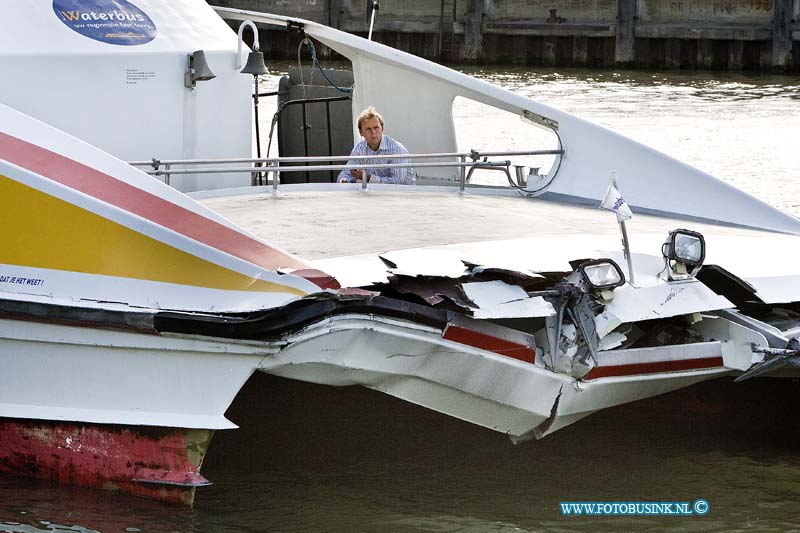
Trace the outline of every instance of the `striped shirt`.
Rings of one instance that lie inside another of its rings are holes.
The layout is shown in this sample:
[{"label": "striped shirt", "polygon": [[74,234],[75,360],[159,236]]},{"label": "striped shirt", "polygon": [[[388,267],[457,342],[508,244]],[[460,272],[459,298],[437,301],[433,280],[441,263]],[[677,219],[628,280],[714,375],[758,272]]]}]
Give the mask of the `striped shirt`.
[{"label": "striped shirt", "polygon": [[[409,154],[408,150],[399,142],[384,134],[377,151],[371,150],[363,138],[356,144],[350,154],[351,158],[347,163],[348,165],[371,164],[392,164],[409,163],[409,159],[401,158],[379,159],[358,159],[353,157],[357,156],[386,154],[390,155]],[[371,178],[370,183],[384,183],[410,185],[415,184],[415,173],[411,167],[404,168],[392,168],[382,169],[376,168],[366,169]],[[337,181],[356,182],[355,178],[350,174],[350,170],[342,170]]]}]

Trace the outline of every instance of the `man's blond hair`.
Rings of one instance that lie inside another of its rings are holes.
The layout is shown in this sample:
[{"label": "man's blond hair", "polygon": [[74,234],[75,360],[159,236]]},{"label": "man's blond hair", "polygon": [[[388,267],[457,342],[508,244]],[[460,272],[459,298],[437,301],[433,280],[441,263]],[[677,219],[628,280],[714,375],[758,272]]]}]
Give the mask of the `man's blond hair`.
[{"label": "man's blond hair", "polygon": [[378,119],[382,128],[384,125],[384,121],[383,117],[379,114],[373,106],[369,106],[366,110],[362,111],[358,117],[357,122],[358,130],[361,131],[363,122],[374,118]]}]

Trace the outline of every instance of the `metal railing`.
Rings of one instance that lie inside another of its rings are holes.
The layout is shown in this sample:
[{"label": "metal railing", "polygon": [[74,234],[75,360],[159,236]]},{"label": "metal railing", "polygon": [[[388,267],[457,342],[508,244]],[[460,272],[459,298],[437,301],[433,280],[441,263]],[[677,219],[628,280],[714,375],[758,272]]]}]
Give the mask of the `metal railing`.
[{"label": "metal railing", "polygon": [[[145,172],[154,176],[163,176],[166,184],[170,184],[170,178],[174,175],[228,173],[249,173],[253,176],[263,173],[271,173],[273,189],[277,190],[281,173],[298,172],[355,170],[402,168],[437,168],[455,167],[460,168],[460,190],[464,191],[471,175],[477,169],[501,170],[505,172],[509,182],[513,184],[510,171],[511,160],[489,161],[488,157],[520,156],[563,155],[565,151],[561,149],[551,150],[503,151],[483,152],[479,151],[442,153],[380,155],[350,156],[321,156],[299,157],[256,158],[202,159],[160,160],[155,158],[149,161],[132,161],[128,164],[139,167],[151,167]],[[351,164],[334,165],[330,162],[343,161],[347,162],[352,159],[365,160],[390,160],[401,159],[410,161],[401,163]],[[237,164],[250,164],[246,167],[226,166],[206,167],[206,165],[234,165]],[[424,162],[425,159],[443,159],[444,157],[451,161]],[[173,168],[182,165],[200,166],[205,168]],[[368,180],[362,180],[362,188],[367,188]],[[306,163],[306,165],[291,165],[294,163]],[[328,163],[315,165],[308,163]]]}]

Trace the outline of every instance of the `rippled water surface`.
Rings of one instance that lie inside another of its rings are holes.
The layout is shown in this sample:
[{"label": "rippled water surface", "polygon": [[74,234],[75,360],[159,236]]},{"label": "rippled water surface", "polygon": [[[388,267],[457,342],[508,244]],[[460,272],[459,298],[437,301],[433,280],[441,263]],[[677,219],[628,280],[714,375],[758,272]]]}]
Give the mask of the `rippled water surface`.
[{"label": "rippled water surface", "polygon": [[[723,380],[602,412],[539,441],[513,446],[505,437],[367,390],[316,386],[262,376],[251,380],[228,414],[243,429],[217,433],[202,472],[216,484],[199,490],[194,509],[177,508],[113,493],[51,486],[42,482],[0,476],[0,532],[65,531],[258,531],[266,530],[465,531],[775,531],[800,530],[800,428],[796,411],[798,382],[765,380],[740,385]],[[690,163],[800,217],[800,82],[799,78],[711,73],[663,73],[475,69],[469,73],[603,125]],[[692,501],[704,497],[712,508],[706,517],[565,518],[559,512],[560,501]],[[460,123],[481,125],[476,133],[458,133],[462,147],[489,148],[519,125],[489,113],[475,115],[470,108],[456,108]],[[270,114],[268,102],[262,114],[268,132]]]}]

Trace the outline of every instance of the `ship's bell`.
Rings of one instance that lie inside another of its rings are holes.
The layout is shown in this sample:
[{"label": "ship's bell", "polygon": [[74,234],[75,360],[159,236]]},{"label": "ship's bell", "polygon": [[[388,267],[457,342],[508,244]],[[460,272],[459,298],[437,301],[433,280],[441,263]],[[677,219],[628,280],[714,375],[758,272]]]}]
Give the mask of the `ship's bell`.
[{"label": "ship's bell", "polygon": [[189,68],[185,75],[185,84],[187,88],[194,88],[197,81],[207,81],[215,78],[216,77],[208,65],[203,50],[198,50],[189,55]]},{"label": "ship's bell", "polygon": [[268,74],[269,72],[265,64],[263,53],[259,51],[251,51],[248,56],[247,63],[241,71],[241,73],[247,74],[251,74],[255,76]]}]

